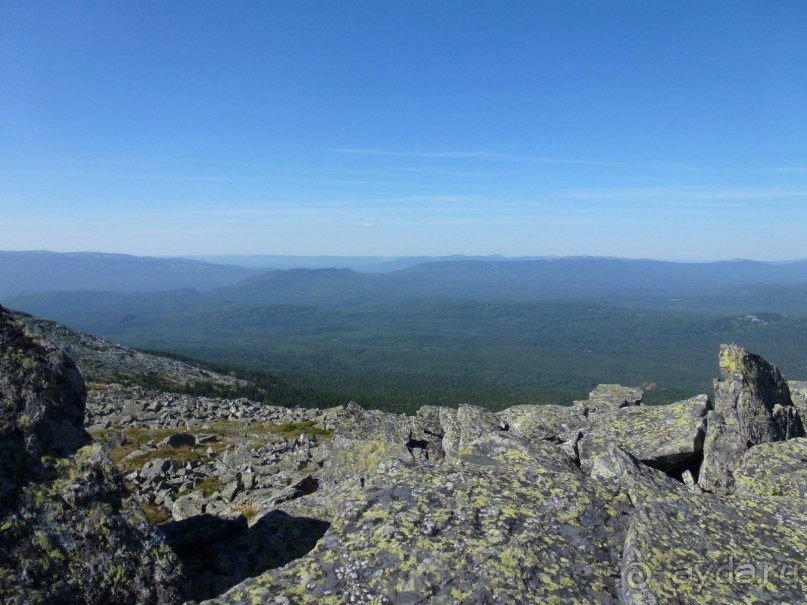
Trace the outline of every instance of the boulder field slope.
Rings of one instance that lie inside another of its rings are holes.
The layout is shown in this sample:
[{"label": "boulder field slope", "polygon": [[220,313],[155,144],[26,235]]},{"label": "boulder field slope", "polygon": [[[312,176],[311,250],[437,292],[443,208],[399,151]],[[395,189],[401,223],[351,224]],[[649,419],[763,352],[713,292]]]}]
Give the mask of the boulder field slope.
[{"label": "boulder field slope", "polygon": [[[721,346],[714,395],[702,394],[668,406],[644,406],[640,389],[602,384],[572,406],[519,405],[495,414],[479,406],[422,407],[414,417],[389,414],[350,405],[322,410],[272,408],[243,400],[226,401],[110,387],[92,393],[85,405],[84,383],[69,358],[32,335],[0,307],[0,601],[11,603],[180,603],[184,600],[220,604],[295,603],[553,603],[698,604],[807,602],[807,445],[802,420],[807,412],[806,383],[787,382],[774,366],[734,344]],[[151,526],[137,504],[160,526]]]}]

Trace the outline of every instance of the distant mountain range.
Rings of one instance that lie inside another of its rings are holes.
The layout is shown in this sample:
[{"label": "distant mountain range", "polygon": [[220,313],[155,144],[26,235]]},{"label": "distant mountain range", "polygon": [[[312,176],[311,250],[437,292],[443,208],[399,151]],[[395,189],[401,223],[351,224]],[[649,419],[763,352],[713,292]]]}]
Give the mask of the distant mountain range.
[{"label": "distant mountain range", "polygon": [[209,289],[235,283],[247,277],[255,275],[256,271],[242,267],[219,265],[181,258],[157,258],[92,252],[60,253],[46,251],[0,252],[0,298],[46,291],[83,290],[102,290],[118,292],[150,292],[178,288]]},{"label": "distant mountain range", "polygon": [[[748,288],[807,285],[807,261],[780,263],[741,260],[706,263],[686,263],[594,257],[532,258],[470,257],[463,256],[390,258],[360,257],[216,257],[236,262],[240,259],[263,259],[288,268],[268,271],[180,258],[159,258],[97,253],[59,253],[42,251],[34,252],[0,252],[0,300],[11,300],[29,294],[71,291],[99,291],[115,293],[142,293],[189,289],[206,294],[209,299],[256,303],[299,303],[314,304],[372,298],[387,299],[391,297],[532,300],[602,297],[624,300],[638,297],[668,299]],[[363,271],[343,267],[348,264],[364,267]],[[311,266],[307,268],[293,267],[297,263]]]},{"label": "distant mountain range", "polygon": [[807,262],[770,263],[742,260],[711,263],[682,263],[608,258],[474,259],[451,257],[386,272],[359,272],[346,268],[304,268],[264,271],[179,259],[158,259],[94,254],[0,253],[0,303],[135,347],[166,351],[236,368],[271,373],[298,389],[283,400],[295,404],[336,404],[354,399],[402,409],[431,402],[485,401],[494,406],[527,401],[571,401],[606,379],[626,384],[656,384],[658,401],[670,401],[683,394],[673,389],[705,390],[713,373],[711,353],[722,342],[738,342],[779,362],[795,377],[807,376],[803,343],[807,341]]},{"label": "distant mountain range", "polygon": [[213,263],[232,265],[261,270],[320,269],[330,268],[347,269],[364,273],[386,273],[429,262],[480,260],[488,261],[533,260],[547,259],[552,257],[524,257],[512,258],[499,255],[475,256],[460,255],[440,256],[379,257],[371,256],[311,256],[277,255],[212,255],[210,256],[191,256],[187,258]]}]

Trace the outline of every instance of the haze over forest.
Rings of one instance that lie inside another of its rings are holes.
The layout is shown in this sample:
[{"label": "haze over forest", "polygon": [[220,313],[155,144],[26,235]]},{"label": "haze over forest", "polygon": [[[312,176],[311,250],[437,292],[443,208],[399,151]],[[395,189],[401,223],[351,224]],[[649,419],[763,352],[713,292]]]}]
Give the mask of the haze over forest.
[{"label": "haze over forest", "polygon": [[[386,271],[360,272],[345,268],[263,270],[180,259],[161,259],[92,253],[0,252],[0,300],[9,306],[135,347],[198,359],[267,387],[272,403],[327,406],[354,400],[368,407],[410,412],[427,403],[454,405],[470,401],[496,409],[519,403],[570,403],[604,380],[645,387],[647,403],[663,403],[710,389],[715,347],[736,340],[772,358],[791,376],[807,375],[803,343],[807,340],[807,262],[769,263],[750,261],[683,263],[605,258],[512,259],[374,259]],[[366,270],[373,259],[356,259]]]}]

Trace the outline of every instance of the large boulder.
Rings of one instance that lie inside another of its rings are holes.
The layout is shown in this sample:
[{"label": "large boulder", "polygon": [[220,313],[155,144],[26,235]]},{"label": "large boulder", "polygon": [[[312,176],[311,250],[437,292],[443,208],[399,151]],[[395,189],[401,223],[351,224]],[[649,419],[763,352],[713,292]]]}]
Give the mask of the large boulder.
[{"label": "large boulder", "polygon": [[789,387],[779,370],[760,357],[735,344],[720,346],[719,361],[721,379],[715,383],[715,409],[722,414],[726,422],[745,438],[750,445],[783,440],[804,436],[804,429],[800,418],[791,398]]},{"label": "large boulder", "polygon": [[45,346],[25,333],[15,319],[0,306],[0,602],[13,604],[44,603],[180,603],[183,578],[178,560],[133,501],[103,449],[92,443],[83,428],[85,386],[74,364],[59,351]]},{"label": "large boulder", "polygon": [[712,411],[707,415],[707,429],[704,447],[704,457],[699,476],[699,484],[702,489],[716,494],[727,495],[733,493],[735,485],[734,474],[735,469],[748,447],[746,439],[733,427],[727,424],[720,412]]},{"label": "large boulder", "polygon": [[594,390],[590,392],[588,400],[578,401],[573,404],[575,411],[587,417],[603,414],[608,415],[624,407],[642,405],[643,397],[643,392],[641,388],[628,387],[616,384],[600,384]]},{"label": "large boulder", "polygon": [[711,402],[705,394],[665,406],[633,406],[620,408],[613,412],[606,421],[596,423],[578,444],[580,460],[584,468],[589,469],[598,457],[607,453],[610,445],[616,445],[651,466],[672,474],[680,474],[692,466],[699,467],[706,427],[706,414],[711,408]]},{"label": "large boulder", "polygon": [[521,405],[509,408],[498,413],[502,426],[530,440],[542,440],[551,442],[557,445],[574,460],[580,460],[577,445],[582,435],[582,429],[590,426],[587,418],[572,407],[556,405]]},{"label": "large boulder", "polygon": [[807,381],[788,381],[788,385],[793,403],[798,411],[803,422],[807,421]]},{"label": "large boulder", "polygon": [[780,441],[804,436],[804,429],[798,409],[794,406],[789,387],[779,370],[760,357],[735,344],[720,346],[719,361],[721,379],[715,382],[715,409],[717,413],[709,420],[700,483],[705,490],[724,495],[732,493],[735,486],[734,472],[745,450],[754,445]]}]

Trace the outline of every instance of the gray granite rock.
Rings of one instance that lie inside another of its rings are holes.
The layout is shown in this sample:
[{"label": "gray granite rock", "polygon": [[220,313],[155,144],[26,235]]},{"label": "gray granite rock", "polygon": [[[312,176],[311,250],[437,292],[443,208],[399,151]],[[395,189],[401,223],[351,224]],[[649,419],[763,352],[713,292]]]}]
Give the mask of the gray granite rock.
[{"label": "gray granite rock", "polygon": [[777,368],[756,355],[735,344],[721,345],[719,359],[721,379],[715,383],[715,409],[722,414],[727,424],[732,427],[751,445],[804,436],[804,429],[797,410],[793,405],[788,385]]},{"label": "gray granite rock", "polygon": [[68,357],[26,334],[19,323],[0,306],[0,601],[11,604],[46,603],[181,603],[184,579],[179,561],[156,530],[148,524],[101,446],[93,445],[83,427],[85,399],[84,382]]}]

